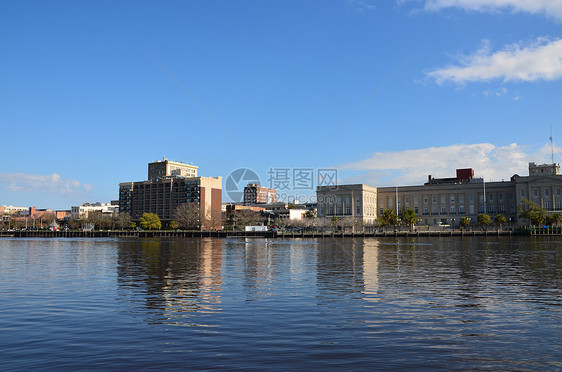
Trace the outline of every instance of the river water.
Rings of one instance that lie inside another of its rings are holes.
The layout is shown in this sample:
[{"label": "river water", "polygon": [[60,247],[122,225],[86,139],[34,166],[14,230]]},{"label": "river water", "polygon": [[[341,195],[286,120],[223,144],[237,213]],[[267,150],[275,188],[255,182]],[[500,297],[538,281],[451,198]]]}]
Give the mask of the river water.
[{"label": "river water", "polygon": [[409,368],[420,370],[476,369],[483,370],[562,370],[562,239],[554,238],[496,237],[436,238],[280,239],[247,238],[210,239],[0,239],[0,370],[202,370],[215,369],[238,370],[403,370]]}]

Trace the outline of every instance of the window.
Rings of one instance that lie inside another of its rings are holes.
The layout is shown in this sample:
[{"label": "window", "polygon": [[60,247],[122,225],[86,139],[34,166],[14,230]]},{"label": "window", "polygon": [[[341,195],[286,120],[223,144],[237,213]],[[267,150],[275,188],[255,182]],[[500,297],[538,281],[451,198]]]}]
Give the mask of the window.
[{"label": "window", "polygon": [[520,191],[520,195],[521,197],[525,197],[525,190],[521,189]]},{"label": "window", "polygon": [[356,203],[360,203],[360,197],[356,197]]},{"label": "window", "polygon": [[556,210],[561,210],[562,208],[562,201],[558,200],[557,202],[556,200]]},{"label": "window", "polygon": [[418,198],[416,197],[414,197],[414,205],[418,205]]},{"label": "window", "polygon": [[534,188],[536,189],[533,189],[533,195],[534,197],[538,197],[538,189]]},{"label": "window", "polygon": [[340,196],[338,196],[337,199],[338,204],[341,204],[342,202],[342,197]]},{"label": "window", "polygon": [[479,209],[479,213],[484,213],[485,212],[484,207],[484,205],[480,205]]},{"label": "window", "polygon": [[455,206],[450,206],[450,212],[451,214],[455,214]]},{"label": "window", "polygon": [[446,203],[445,202],[445,198],[446,200],[445,196],[441,196],[441,200],[440,198],[442,204]]},{"label": "window", "polygon": [[459,203],[462,203],[460,204],[464,203],[464,196],[462,195],[460,196],[459,197]]},{"label": "window", "polygon": [[484,201],[484,196],[485,195],[481,194],[480,193],[479,198],[480,203],[483,203]]},{"label": "window", "polygon": [[501,213],[505,212],[505,208],[503,204],[500,204],[499,207],[499,212]]},{"label": "window", "polygon": [[489,212],[491,213],[495,213],[495,207],[492,203],[490,206],[489,204]]},{"label": "window", "polygon": [[428,209],[427,207],[424,207],[423,212],[424,215],[428,215],[429,214]]},{"label": "window", "polygon": [[547,188],[548,189],[544,189],[544,196],[546,197],[550,196],[550,190]]},{"label": "window", "polygon": [[437,198],[435,197],[437,196],[432,196],[432,203],[436,203]]},{"label": "window", "polygon": [[559,188],[556,189],[556,194],[557,196],[561,196],[561,189]]},{"label": "window", "polygon": [[545,208],[546,210],[550,210],[550,202],[549,200],[545,200]]},{"label": "window", "polygon": [[452,195],[450,197],[450,203],[453,204],[455,203],[455,197],[456,196]]},{"label": "window", "polygon": [[503,194],[498,194],[498,199],[501,203],[503,200]]},{"label": "window", "polygon": [[461,214],[465,213],[464,205],[460,205],[459,208],[459,213],[463,213]]},{"label": "window", "polygon": [[489,197],[489,201],[493,201],[494,199],[494,194],[489,194],[488,197]]},{"label": "window", "polygon": [[473,202],[473,195],[469,195],[469,202]]},{"label": "window", "polygon": [[443,206],[441,208],[441,214],[445,214],[446,212],[446,208],[447,207]]},{"label": "window", "polygon": [[334,213],[334,208],[335,207],[331,206],[329,208],[329,215],[333,215]]},{"label": "window", "polygon": [[345,214],[347,215],[351,215],[351,208],[348,204],[345,209]]},{"label": "window", "polygon": [[428,198],[426,197],[424,197],[424,204],[427,204],[428,202]]},{"label": "window", "polygon": [[469,208],[469,214],[474,214],[474,205],[470,205]]},{"label": "window", "polygon": [[337,214],[340,215],[342,214],[342,208],[343,207],[339,206],[337,208]]},{"label": "window", "polygon": [[437,214],[437,207],[434,206],[432,209],[432,213],[435,214]]},{"label": "window", "polygon": [[414,208],[414,213],[416,214],[420,213],[418,212],[418,208],[416,205]]},{"label": "window", "polygon": [[350,200],[350,196],[346,196],[345,199],[346,204],[349,204],[351,199]]},{"label": "window", "polygon": [[361,214],[361,211],[359,206],[357,206],[356,209],[356,213],[357,215]]}]

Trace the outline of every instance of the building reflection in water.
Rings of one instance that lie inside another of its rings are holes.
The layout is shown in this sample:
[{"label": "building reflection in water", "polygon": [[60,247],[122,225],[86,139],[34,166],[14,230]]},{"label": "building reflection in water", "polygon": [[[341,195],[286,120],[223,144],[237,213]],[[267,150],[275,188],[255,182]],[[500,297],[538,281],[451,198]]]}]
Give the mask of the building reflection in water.
[{"label": "building reflection in water", "polygon": [[379,255],[379,241],[372,239],[363,239],[362,243],[363,245],[363,273],[365,300],[372,301],[378,301],[379,299],[378,295],[379,291],[379,278],[378,273],[379,261],[378,263]]},{"label": "building reflection in water", "polygon": [[241,281],[246,301],[253,301],[265,298],[280,298],[288,293],[294,293],[314,282],[316,267],[316,252],[318,244],[315,240],[297,239],[290,240],[253,238],[228,240],[229,252],[228,264],[229,270],[237,271],[241,266],[243,270],[236,275],[232,275],[233,279],[237,278]]},{"label": "building reflection in water", "polygon": [[391,239],[280,239],[248,238],[153,240],[120,240],[118,252],[118,294],[123,302],[125,311],[137,314],[147,321],[171,324],[216,326],[222,319],[215,314],[244,310],[243,316],[248,317],[249,301],[267,301],[278,309],[290,309],[297,312],[309,305],[308,311],[318,310],[317,305],[326,306],[322,310],[344,314],[349,311],[349,306],[341,304],[360,300],[363,312],[377,315],[370,320],[378,323],[385,314],[406,317],[414,314],[424,314],[428,309],[467,310],[455,318],[461,322],[474,320],[468,310],[480,308],[494,310],[503,305],[496,300],[498,292],[510,296],[522,295],[537,299],[536,291],[550,291],[554,282],[559,284],[560,255],[548,243],[518,240],[515,249],[513,242],[506,241],[502,247],[500,239],[435,239],[431,240]]},{"label": "building reflection in water", "polygon": [[322,240],[317,251],[317,264],[316,268],[317,276],[317,287],[319,292],[318,297],[321,301],[324,298],[333,298],[334,295],[339,296],[346,296],[359,297],[363,296],[364,287],[363,268],[363,243],[355,240],[351,241],[342,241],[333,239],[331,240]]},{"label": "building reflection in water", "polygon": [[205,325],[199,323],[198,315],[221,311],[222,267],[222,239],[201,239],[168,241],[144,240],[120,241],[118,256],[118,275],[119,295],[133,308],[128,310],[134,313],[136,308],[149,322],[188,325]]}]

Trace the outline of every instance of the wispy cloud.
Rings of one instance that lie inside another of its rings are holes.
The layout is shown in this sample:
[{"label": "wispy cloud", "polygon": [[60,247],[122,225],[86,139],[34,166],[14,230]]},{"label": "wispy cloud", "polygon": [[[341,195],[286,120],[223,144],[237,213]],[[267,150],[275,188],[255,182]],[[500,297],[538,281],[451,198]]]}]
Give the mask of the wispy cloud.
[{"label": "wispy cloud", "polygon": [[507,10],[514,12],[521,12],[533,14],[542,14],[562,21],[562,0],[426,0],[424,9],[434,11],[446,8],[458,8],[469,11],[486,12],[497,12]]},{"label": "wispy cloud", "polygon": [[75,194],[81,192],[89,192],[93,187],[87,184],[82,184],[78,181],[69,179],[62,179],[60,175],[54,173],[50,175],[36,175],[20,173],[0,173],[0,184],[5,184],[7,190],[12,191],[31,192],[41,192],[62,195]]},{"label": "wispy cloud", "polygon": [[[361,182],[375,186],[411,185],[421,184],[426,181],[429,174],[435,177],[453,177],[457,168],[474,168],[477,177],[496,180],[508,179],[515,174],[526,175],[529,161],[541,162],[549,160],[550,146],[546,145],[542,148],[534,152],[514,143],[506,146],[499,146],[489,143],[481,143],[479,144],[460,144],[449,146],[428,148],[395,152],[375,153],[366,159],[357,162],[344,164],[338,167],[341,170],[363,171],[362,174],[343,180],[347,183]],[[562,148],[556,147],[554,153],[562,153]]]},{"label": "wispy cloud", "polygon": [[483,92],[483,95],[487,97],[493,96],[498,97],[500,97],[505,95],[509,92],[507,88],[501,87],[503,88],[494,89],[490,89]]},{"label": "wispy cloud", "polygon": [[464,84],[468,82],[487,81],[502,78],[504,82],[513,81],[531,81],[544,80],[549,81],[558,79],[562,77],[562,40],[552,40],[548,38],[539,38],[535,41],[525,44],[521,42],[509,45],[496,52],[490,50],[489,42],[484,41],[484,46],[474,53],[467,56],[462,55],[457,57],[459,65],[440,68],[428,72],[427,76],[433,79],[439,84],[449,81],[459,84]]},{"label": "wispy cloud", "polygon": [[376,9],[376,6],[370,3],[369,0],[347,0],[347,4],[355,8],[356,11],[360,12],[371,11]]}]

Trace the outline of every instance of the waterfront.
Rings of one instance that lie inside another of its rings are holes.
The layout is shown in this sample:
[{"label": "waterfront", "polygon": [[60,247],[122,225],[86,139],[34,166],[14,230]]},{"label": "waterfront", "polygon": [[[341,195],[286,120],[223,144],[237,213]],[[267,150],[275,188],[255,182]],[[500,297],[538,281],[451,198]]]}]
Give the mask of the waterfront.
[{"label": "waterfront", "polygon": [[228,238],[96,239],[0,239],[0,319],[3,370],[58,369],[171,369],[194,370],[222,368],[230,370],[295,369],[481,369],[554,370],[562,368],[560,335],[562,330],[562,266],[560,237],[494,237],[307,239]]}]

